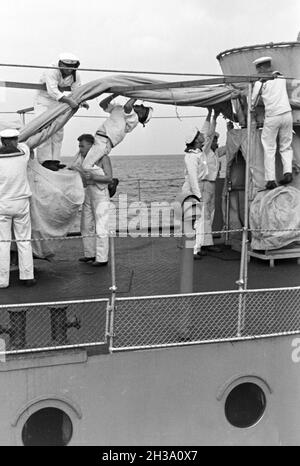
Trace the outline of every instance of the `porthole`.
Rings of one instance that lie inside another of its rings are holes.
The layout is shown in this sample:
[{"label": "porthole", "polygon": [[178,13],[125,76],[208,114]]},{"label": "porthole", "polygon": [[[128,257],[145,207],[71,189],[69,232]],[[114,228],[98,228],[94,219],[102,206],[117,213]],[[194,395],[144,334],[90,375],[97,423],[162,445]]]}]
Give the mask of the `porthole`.
[{"label": "porthole", "polygon": [[262,417],[266,408],[266,397],[264,391],[256,384],[247,382],[238,385],[228,394],[225,404],[225,414],[229,423],[235,427],[240,428],[249,428],[256,424]]},{"label": "porthole", "polygon": [[26,422],[22,430],[22,440],[24,446],[67,446],[71,439],[73,432],[73,426],[70,417],[62,410],[55,408],[43,408],[31,415]]}]

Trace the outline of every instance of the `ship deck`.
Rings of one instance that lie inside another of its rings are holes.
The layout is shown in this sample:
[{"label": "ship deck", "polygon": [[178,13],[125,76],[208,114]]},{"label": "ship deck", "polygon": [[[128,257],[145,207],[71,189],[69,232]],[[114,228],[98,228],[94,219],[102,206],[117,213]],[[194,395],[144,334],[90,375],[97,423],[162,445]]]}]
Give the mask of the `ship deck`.
[{"label": "ship deck", "polygon": [[[78,258],[83,255],[81,241],[78,237],[70,239],[57,245],[55,257],[50,261],[35,259],[35,273],[38,281],[37,285],[31,288],[25,288],[18,279],[18,271],[16,267],[12,268],[10,278],[10,288],[0,290],[0,304],[42,303],[48,302],[108,298],[110,294],[111,280],[111,272],[110,265],[102,268],[95,268],[90,265],[78,262]],[[121,297],[130,297],[172,295],[179,293],[180,267],[180,250],[178,246],[178,239],[172,238],[116,238],[116,267],[117,295]],[[194,293],[233,290],[237,290],[236,282],[239,278],[240,260],[240,254],[227,246],[221,245],[223,251],[219,253],[208,252],[207,256],[198,261],[194,261]],[[252,258],[248,268],[248,289],[280,288],[300,286],[300,272],[297,260],[293,258],[278,260],[274,268],[270,268],[268,262]]]},{"label": "ship deck", "polygon": [[107,267],[96,268],[77,260],[83,255],[81,238],[71,237],[67,240],[57,242],[56,253],[52,261],[35,260],[37,283],[33,288],[25,288],[19,281],[17,268],[11,271],[10,288],[0,290],[0,343],[9,357],[19,354],[71,348],[85,348],[92,354],[120,351],[144,349],[221,341],[229,341],[298,332],[300,328],[300,317],[298,311],[300,277],[297,259],[281,259],[272,269],[267,262],[253,258],[249,264],[248,273],[248,291],[237,291],[237,282],[240,272],[240,253],[221,244],[223,251],[219,253],[210,253],[198,261],[194,261],[194,294],[180,295],[180,257],[179,238],[148,237],[134,238],[115,238],[115,255],[117,292],[115,302],[111,288],[112,284],[110,263]]}]

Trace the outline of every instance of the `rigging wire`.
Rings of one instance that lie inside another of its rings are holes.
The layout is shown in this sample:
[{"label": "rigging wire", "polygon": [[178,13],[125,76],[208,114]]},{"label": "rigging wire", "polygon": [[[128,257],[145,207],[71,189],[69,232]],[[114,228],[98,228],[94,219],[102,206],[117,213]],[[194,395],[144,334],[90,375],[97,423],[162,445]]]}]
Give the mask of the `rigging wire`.
[{"label": "rigging wire", "polygon": [[[96,119],[107,119],[107,117],[106,116],[92,115],[74,115],[73,118],[77,118]],[[201,118],[204,118],[208,115],[183,115],[185,116],[180,116],[180,119]],[[178,119],[178,116],[154,116],[150,119]],[[18,114],[21,112],[13,111],[0,111],[0,115],[3,114],[3,115],[10,114]],[[32,112],[26,112],[25,115],[34,115],[34,113]]]},{"label": "rigging wire", "polygon": [[[257,78],[257,75],[245,74],[228,74],[206,73],[192,73],[157,71],[133,70],[104,69],[92,68],[79,68],[80,71],[89,72],[115,73],[128,74],[137,74],[158,75],[181,76],[211,77],[230,78]],[[61,69],[57,66],[31,65],[24,64],[4,63],[0,63],[0,67],[24,68],[33,69]],[[285,79],[293,80],[298,78],[285,76]],[[68,69],[78,70],[78,68],[74,68],[68,67]]]}]

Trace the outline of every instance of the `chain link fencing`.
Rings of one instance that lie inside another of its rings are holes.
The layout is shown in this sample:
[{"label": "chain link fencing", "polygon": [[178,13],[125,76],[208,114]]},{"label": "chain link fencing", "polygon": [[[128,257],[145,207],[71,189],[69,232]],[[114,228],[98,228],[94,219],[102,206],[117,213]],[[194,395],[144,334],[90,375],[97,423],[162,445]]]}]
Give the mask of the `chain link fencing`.
[{"label": "chain link fencing", "polygon": [[0,307],[0,337],[5,340],[6,354],[10,354],[107,345],[107,335],[109,324],[113,322],[110,344],[111,351],[118,351],[157,348],[214,342],[228,341],[288,334],[300,333],[300,288],[215,293],[137,298],[117,298],[112,320],[108,318],[108,300],[99,300],[76,302],[64,302]]},{"label": "chain link fencing", "polygon": [[300,331],[300,288],[218,293],[208,293],[186,296],[170,296],[133,299],[117,299],[114,317],[114,333],[112,350],[116,351],[164,347],[191,344],[253,338],[264,336],[269,336],[296,333]]}]

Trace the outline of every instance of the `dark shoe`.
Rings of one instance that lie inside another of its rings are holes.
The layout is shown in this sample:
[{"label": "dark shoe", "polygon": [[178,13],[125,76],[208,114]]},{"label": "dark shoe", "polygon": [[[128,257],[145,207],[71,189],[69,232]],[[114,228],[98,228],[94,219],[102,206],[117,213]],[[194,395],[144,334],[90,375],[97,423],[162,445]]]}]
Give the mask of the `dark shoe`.
[{"label": "dark shoe", "polygon": [[286,173],[283,176],[283,180],[282,178],[279,182],[280,185],[285,185],[290,183],[293,179],[292,173]]},{"label": "dark shoe", "polygon": [[29,279],[27,280],[21,280],[22,284],[27,287],[31,287],[35,285],[36,285],[37,281],[36,279]]},{"label": "dark shoe", "polygon": [[52,171],[57,171],[59,170],[57,161],[53,160],[47,160],[42,163],[42,165],[43,167]]},{"label": "dark shoe", "polygon": [[197,255],[201,257],[203,257],[207,256],[207,253],[205,249],[204,251],[203,247],[201,250],[197,252]]},{"label": "dark shoe", "polygon": [[119,180],[117,178],[113,178],[111,183],[108,184],[108,188],[110,197],[113,197],[115,195],[117,187],[119,183]]},{"label": "dark shoe", "polygon": [[193,257],[194,259],[195,260],[201,260],[202,258],[202,257],[198,252],[196,255],[195,253]]},{"label": "dark shoe", "polygon": [[95,261],[95,257],[82,257],[78,259],[80,263],[81,262],[86,263],[90,262],[94,262]]},{"label": "dark shoe", "polygon": [[213,246],[209,246],[205,247],[205,250],[209,252],[221,253],[222,251],[222,249],[217,246],[211,245]]},{"label": "dark shoe", "polygon": [[266,189],[269,190],[275,189],[277,186],[276,182],[274,181],[268,181],[266,185]]},{"label": "dark shoe", "polygon": [[93,267],[101,267],[106,266],[108,265],[108,261],[106,262],[102,262],[94,261],[92,264]]}]

